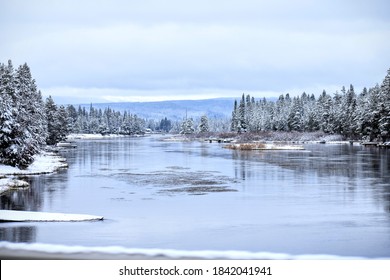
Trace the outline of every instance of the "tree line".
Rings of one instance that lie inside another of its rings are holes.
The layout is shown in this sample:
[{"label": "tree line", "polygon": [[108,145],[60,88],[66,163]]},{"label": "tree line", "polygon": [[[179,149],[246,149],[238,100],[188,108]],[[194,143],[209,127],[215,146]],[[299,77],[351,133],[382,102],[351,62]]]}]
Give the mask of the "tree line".
[{"label": "tree line", "polygon": [[289,94],[282,95],[275,101],[271,101],[264,98],[256,101],[254,97],[243,94],[240,102],[235,101],[231,120],[217,119],[209,119],[204,115],[198,121],[187,117],[180,122],[173,122],[165,117],[159,121],[143,119],[127,111],[121,112],[109,108],[97,109],[91,104],[88,109],[79,105],[77,109],[72,105],[57,105],[50,96],[44,101],[31,74],[29,66],[25,63],[15,70],[10,59],[7,64],[0,63],[0,163],[23,168],[27,167],[34,159],[34,155],[40,152],[45,145],[53,145],[66,139],[69,133],[118,134],[132,135],[144,133],[146,128],[157,131],[186,134],[214,132],[225,132],[229,130],[239,133],[246,132],[277,131],[293,131],[306,132],[321,131],[331,134],[340,134],[347,138],[387,141],[390,137],[390,69],[381,84],[368,89],[364,88],[361,93],[356,94],[352,84],[347,91],[344,87],[331,96],[324,91],[317,99],[313,94],[309,95],[304,92],[301,96],[291,98]]},{"label": "tree line", "polygon": [[336,91],[331,97],[325,90],[321,94],[317,99],[313,94],[309,95],[304,92],[299,96],[291,98],[289,94],[282,95],[275,101],[270,101],[265,98],[256,101],[252,96],[243,94],[239,103],[235,100],[231,123],[231,131],[240,133],[245,132],[276,131],[291,131],[306,132],[321,131],[331,134],[338,134],[350,139],[363,139],[371,141],[387,141],[390,137],[390,68],[381,85],[377,85],[369,89],[365,88],[358,95],[351,84],[348,90],[343,87],[340,92]]},{"label": "tree line", "polygon": [[83,133],[100,134],[104,135],[109,134],[123,134],[127,135],[140,134],[144,133],[146,121],[127,111],[122,112],[114,110],[110,108],[101,109],[97,109],[91,104],[88,111],[85,107],[79,106],[77,110],[73,105],[68,105],[66,108],[66,116],[68,120],[68,125],[69,133]]},{"label": "tree line", "polygon": [[[73,105],[57,105],[50,95],[44,102],[41,92],[37,88],[36,83],[31,74],[30,68],[26,63],[15,69],[10,59],[7,64],[0,63],[0,163],[21,168],[25,168],[33,162],[35,154],[39,153],[45,145],[52,145],[65,140],[69,133],[78,133],[125,134],[130,135],[144,132],[146,121],[128,112],[122,113],[109,108],[96,110],[91,104],[88,112],[85,108],[79,107],[77,111]],[[162,123],[166,129],[170,123],[166,118]]]}]

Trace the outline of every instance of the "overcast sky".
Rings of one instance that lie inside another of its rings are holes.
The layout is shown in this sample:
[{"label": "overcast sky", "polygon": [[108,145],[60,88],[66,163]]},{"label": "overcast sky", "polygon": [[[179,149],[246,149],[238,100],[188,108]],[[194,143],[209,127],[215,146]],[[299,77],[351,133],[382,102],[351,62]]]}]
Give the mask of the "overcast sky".
[{"label": "overcast sky", "polygon": [[390,0],[323,0],[317,1],[301,0],[297,1],[279,0],[118,0],[62,0],[0,0],[0,61],[4,63],[10,58],[15,66],[27,62],[38,85],[44,95],[51,95],[61,102],[88,102],[141,101],[181,99],[196,99],[220,97],[238,97],[243,93],[248,93],[256,97],[278,96],[288,92],[294,96],[304,91],[318,95],[324,88],[330,94],[352,83],[356,89],[381,83],[390,67]]}]

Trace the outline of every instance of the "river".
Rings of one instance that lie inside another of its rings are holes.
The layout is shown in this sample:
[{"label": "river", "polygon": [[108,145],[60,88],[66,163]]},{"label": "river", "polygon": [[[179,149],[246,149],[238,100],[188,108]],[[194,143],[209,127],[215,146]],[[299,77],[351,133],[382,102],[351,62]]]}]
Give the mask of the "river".
[{"label": "river", "polygon": [[77,141],[78,148],[62,152],[69,162],[69,168],[53,174],[29,177],[31,188],[9,192],[1,196],[1,209],[59,212],[99,215],[106,217],[104,221],[64,223],[0,223],[0,241],[91,246],[122,246],[128,248],[149,248],[191,250],[234,250],[256,252],[286,253],[295,255],[310,254],[323,254],[377,258],[390,258],[390,151],[348,144],[305,144],[304,151],[236,151],[222,148],[223,144],[194,142],[163,142],[159,136]]}]

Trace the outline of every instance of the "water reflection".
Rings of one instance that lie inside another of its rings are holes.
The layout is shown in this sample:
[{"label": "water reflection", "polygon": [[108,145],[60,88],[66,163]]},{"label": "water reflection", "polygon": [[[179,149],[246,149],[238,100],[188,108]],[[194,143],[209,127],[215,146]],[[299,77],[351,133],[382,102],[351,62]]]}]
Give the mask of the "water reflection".
[{"label": "water reflection", "polygon": [[[345,187],[345,191],[354,192],[358,188],[370,188],[373,192],[372,194],[376,200],[384,204],[384,210],[390,214],[390,151],[375,148],[359,146],[345,145],[306,145],[306,151],[246,151],[232,150],[232,157],[235,161],[235,178],[243,180],[253,178],[262,181],[266,181],[273,180],[276,184],[287,181],[293,187],[295,180],[304,174],[308,174],[317,185],[325,181],[329,188],[335,185],[340,185]],[[251,162],[261,163],[279,167],[278,169],[269,168],[266,174],[261,173],[262,166],[256,169]]]},{"label": "water reflection", "polygon": [[28,178],[24,178],[24,180],[28,181],[32,187],[23,189],[10,190],[4,193],[0,197],[0,205],[1,209],[23,210],[26,211],[36,211],[40,210],[40,207],[43,199],[42,194],[42,186],[41,182],[42,182],[41,178],[37,177],[35,178],[32,177]]},{"label": "water reflection", "polygon": [[242,151],[223,149],[221,144],[164,142],[151,138],[80,141],[77,149],[65,152],[70,168],[54,174],[31,177],[31,189],[10,191],[0,197],[1,208],[37,211],[80,213],[102,215],[109,219],[102,223],[45,224],[37,223],[32,227],[5,223],[0,225],[0,239],[16,242],[36,242],[94,246],[113,245],[148,248],[152,247],[197,250],[207,249],[265,251],[296,253],[320,253],[371,256],[390,256],[390,172],[389,151],[346,145],[306,145],[306,151]]},{"label": "water reflection", "polygon": [[9,223],[7,223],[7,227],[2,227],[6,225],[5,223],[0,223],[0,240],[6,240],[10,242],[21,242],[28,243],[35,242],[36,240],[36,228],[33,226],[9,226]]}]

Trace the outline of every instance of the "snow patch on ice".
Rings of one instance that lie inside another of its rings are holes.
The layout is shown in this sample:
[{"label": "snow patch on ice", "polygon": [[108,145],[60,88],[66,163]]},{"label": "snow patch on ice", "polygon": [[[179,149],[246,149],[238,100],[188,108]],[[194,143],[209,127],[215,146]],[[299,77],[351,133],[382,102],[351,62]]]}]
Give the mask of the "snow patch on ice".
[{"label": "snow patch on ice", "polygon": [[36,243],[26,244],[28,243],[20,243],[0,242],[0,251],[7,250],[44,253],[51,254],[102,254],[106,258],[114,258],[116,254],[126,255],[130,258],[143,258],[152,259],[157,258],[176,259],[180,259],[184,258],[189,259],[241,259],[245,260],[256,259],[279,260],[351,260],[366,259],[362,257],[327,255],[294,255],[283,253],[261,252],[235,251],[231,250],[227,251],[201,250],[197,251],[165,249],[153,249],[127,248],[119,246],[93,247],[57,245]]}]

